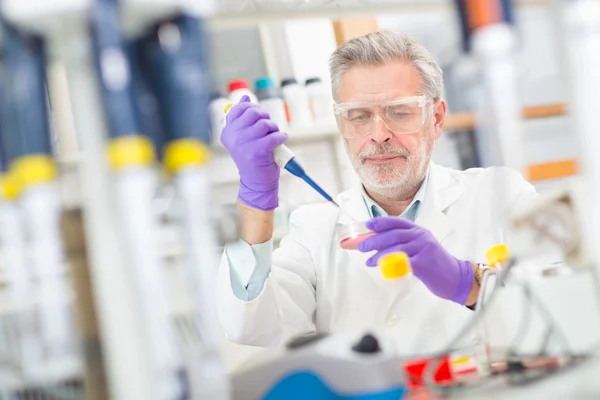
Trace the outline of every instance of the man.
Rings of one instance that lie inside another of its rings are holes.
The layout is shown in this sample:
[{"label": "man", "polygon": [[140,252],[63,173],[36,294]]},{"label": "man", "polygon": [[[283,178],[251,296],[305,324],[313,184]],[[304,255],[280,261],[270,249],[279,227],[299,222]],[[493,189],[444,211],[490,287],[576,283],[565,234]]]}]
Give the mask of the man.
[{"label": "man", "polygon": [[[244,99],[230,110],[221,139],[238,167],[240,178],[238,202],[242,225],[241,240],[227,247],[220,266],[217,291],[220,320],[229,339],[242,344],[265,346],[279,345],[295,335],[319,331],[376,331],[395,338],[397,350],[411,353],[432,351],[443,347],[469,318],[479,290],[475,276],[485,259],[485,251],[495,244],[507,242],[502,229],[505,219],[497,206],[504,204],[510,212],[536,197],[535,189],[516,172],[502,167],[457,171],[437,166],[430,161],[434,143],[441,135],[446,114],[446,103],[441,98],[443,85],[442,72],[426,49],[408,37],[388,32],[377,32],[348,41],[334,52],[330,61],[331,79],[338,126],[349,156],[363,185],[338,195],[337,203],[357,221],[365,221],[374,234],[353,251],[343,250],[335,238],[336,229],[352,221],[329,203],[300,207],[290,216],[290,233],[272,253],[273,211],[278,205],[279,169],[270,154],[276,145],[285,142],[286,137],[260,108]],[[376,262],[381,256],[400,251],[407,253],[414,273],[402,287],[384,280]]]}]

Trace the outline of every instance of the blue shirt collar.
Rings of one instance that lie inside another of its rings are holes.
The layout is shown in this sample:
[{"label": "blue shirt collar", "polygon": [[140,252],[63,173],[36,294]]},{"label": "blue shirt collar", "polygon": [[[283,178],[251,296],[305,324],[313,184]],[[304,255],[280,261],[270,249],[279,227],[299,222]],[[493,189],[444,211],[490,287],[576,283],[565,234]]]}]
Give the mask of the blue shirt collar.
[{"label": "blue shirt collar", "polygon": [[[429,169],[420,187],[415,196],[407,208],[400,216],[414,222],[418,214],[426,192],[429,175]],[[382,216],[388,216],[388,214],[373,200],[369,197],[362,185],[361,186],[361,192],[366,206],[369,212],[370,218]]]}]

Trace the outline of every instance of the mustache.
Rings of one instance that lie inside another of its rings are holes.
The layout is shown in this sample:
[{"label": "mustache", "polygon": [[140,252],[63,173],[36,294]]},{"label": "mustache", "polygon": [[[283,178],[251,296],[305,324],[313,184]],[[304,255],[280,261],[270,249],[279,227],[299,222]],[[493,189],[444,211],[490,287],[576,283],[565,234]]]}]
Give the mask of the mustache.
[{"label": "mustache", "polygon": [[401,147],[397,147],[387,144],[377,144],[366,150],[362,151],[357,155],[357,159],[364,163],[366,159],[376,155],[385,154],[400,155],[398,156],[408,157],[411,153],[405,148]]}]

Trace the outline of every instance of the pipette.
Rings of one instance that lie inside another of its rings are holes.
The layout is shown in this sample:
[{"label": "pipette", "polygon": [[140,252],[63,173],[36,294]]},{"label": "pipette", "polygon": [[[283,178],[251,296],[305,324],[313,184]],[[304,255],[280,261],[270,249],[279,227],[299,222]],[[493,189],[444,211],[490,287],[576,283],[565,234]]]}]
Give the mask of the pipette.
[{"label": "pipette", "polygon": [[[345,210],[340,207],[338,203],[311,178],[306,173],[304,169],[297,161],[294,154],[291,151],[285,144],[280,144],[275,147],[273,151],[273,157],[276,164],[281,168],[283,168],[295,176],[298,177],[304,181],[311,187],[353,221],[355,221]],[[233,104],[229,103],[224,110],[226,114]]]}]

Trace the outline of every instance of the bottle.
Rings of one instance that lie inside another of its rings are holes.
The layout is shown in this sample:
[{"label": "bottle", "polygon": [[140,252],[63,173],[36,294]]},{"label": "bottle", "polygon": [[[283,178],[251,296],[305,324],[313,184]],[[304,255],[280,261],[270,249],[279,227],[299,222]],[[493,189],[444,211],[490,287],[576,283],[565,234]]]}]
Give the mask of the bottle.
[{"label": "bottle", "polygon": [[313,125],[313,120],[310,108],[308,94],[305,88],[297,83],[295,77],[282,80],[281,85],[281,90],[289,112],[290,120],[290,127],[295,128],[305,128]]},{"label": "bottle", "polygon": [[235,104],[239,103],[239,102],[244,95],[248,95],[252,103],[259,103],[254,93],[249,89],[249,85],[247,80],[243,79],[237,79],[230,82],[228,86],[229,94],[229,99],[231,103]]},{"label": "bottle", "polygon": [[268,113],[272,121],[276,123],[280,131],[284,131],[287,130],[288,124],[285,107],[285,104],[283,100],[278,94],[272,79],[268,77],[264,77],[256,80],[256,95],[261,108]]},{"label": "bottle", "polygon": [[210,120],[212,132],[212,142],[214,146],[220,142],[220,137],[222,130],[224,126],[224,119],[225,115],[224,108],[231,102],[227,98],[223,97],[220,93],[216,92],[211,95],[211,101],[209,106],[210,112]]},{"label": "bottle", "polygon": [[308,95],[311,112],[316,125],[321,126],[335,124],[335,117],[333,111],[333,100],[327,87],[317,76],[306,80],[305,85]]}]

